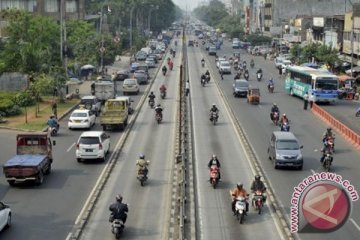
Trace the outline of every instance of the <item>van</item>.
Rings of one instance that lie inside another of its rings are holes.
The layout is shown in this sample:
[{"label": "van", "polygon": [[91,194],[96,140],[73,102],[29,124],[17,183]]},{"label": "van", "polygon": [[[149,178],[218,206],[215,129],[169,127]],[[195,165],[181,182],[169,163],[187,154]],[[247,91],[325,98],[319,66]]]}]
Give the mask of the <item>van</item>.
[{"label": "van", "polygon": [[285,59],[284,57],[280,56],[278,58],[277,56],[274,60],[275,66],[276,68],[280,68],[282,64]]},{"label": "van", "polygon": [[294,134],[291,132],[274,131],[271,136],[268,149],[268,156],[270,160],[272,160],[274,168],[276,169],[279,167],[292,167],[302,171],[303,165],[303,156],[301,150],[304,146],[300,146],[298,141]]},{"label": "van", "polygon": [[235,81],[233,85],[233,93],[234,97],[240,97],[242,96],[247,97],[247,95],[249,88],[249,84],[247,80],[243,79],[238,79],[240,80],[235,80]]}]

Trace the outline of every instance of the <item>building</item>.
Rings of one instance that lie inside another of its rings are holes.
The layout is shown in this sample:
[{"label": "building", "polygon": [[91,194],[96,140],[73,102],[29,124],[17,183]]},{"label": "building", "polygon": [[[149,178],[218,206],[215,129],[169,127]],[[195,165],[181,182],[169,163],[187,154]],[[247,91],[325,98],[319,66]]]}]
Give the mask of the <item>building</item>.
[{"label": "building", "polygon": [[353,12],[349,12],[345,14],[344,27],[343,36],[343,40],[342,53],[345,54],[345,60],[351,62],[351,58],[352,50],[353,49],[353,53],[355,59],[353,63],[359,66],[360,66],[360,61],[357,59],[360,55],[360,15],[355,14],[354,19],[355,19],[354,24],[354,29],[353,48],[352,45],[351,37],[352,35],[352,30],[353,26],[352,17]]}]

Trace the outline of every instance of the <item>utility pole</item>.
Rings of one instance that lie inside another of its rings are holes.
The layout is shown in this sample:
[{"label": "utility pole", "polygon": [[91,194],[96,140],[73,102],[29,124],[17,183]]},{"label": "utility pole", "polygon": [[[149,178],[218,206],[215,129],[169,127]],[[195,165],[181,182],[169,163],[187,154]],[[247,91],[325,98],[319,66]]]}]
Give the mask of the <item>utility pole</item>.
[{"label": "utility pole", "polygon": [[354,6],[351,0],[348,0],[350,3],[352,7],[352,18],[351,16],[352,21],[352,25],[351,42],[351,77],[353,77],[353,69],[354,53],[354,20],[355,22],[354,13]]},{"label": "utility pole", "polygon": [[130,52],[132,48],[132,26],[133,28],[132,24],[133,20],[132,22],[133,18],[132,20],[133,16],[133,12],[135,8],[136,7],[132,7],[130,13],[130,34],[129,36],[130,40],[129,38],[130,46]]},{"label": "utility pole", "polygon": [[63,61],[63,6],[64,0],[61,0],[60,3],[60,57],[62,63]]}]

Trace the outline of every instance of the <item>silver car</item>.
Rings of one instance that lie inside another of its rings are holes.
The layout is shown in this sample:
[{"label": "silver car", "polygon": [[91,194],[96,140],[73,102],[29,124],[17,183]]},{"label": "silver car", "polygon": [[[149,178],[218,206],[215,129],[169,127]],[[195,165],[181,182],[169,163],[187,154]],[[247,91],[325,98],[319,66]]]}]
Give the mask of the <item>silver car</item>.
[{"label": "silver car", "polygon": [[279,167],[291,167],[296,168],[300,170],[303,168],[303,156],[301,150],[304,146],[300,146],[298,141],[294,134],[290,132],[276,131],[272,133],[270,143],[269,141],[268,153],[269,159],[273,161],[273,165],[276,170]]},{"label": "silver car", "polygon": [[156,66],[155,59],[151,57],[147,57],[149,58],[146,58],[145,63],[147,64],[149,68],[155,68]]}]

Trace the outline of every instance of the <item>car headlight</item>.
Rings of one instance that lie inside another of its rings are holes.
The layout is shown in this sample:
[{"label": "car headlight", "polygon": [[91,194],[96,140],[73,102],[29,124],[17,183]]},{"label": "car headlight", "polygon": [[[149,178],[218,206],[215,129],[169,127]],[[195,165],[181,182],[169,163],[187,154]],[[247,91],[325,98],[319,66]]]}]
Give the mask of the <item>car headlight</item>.
[{"label": "car headlight", "polygon": [[86,119],[85,118],[84,122],[88,122],[90,120]]},{"label": "car headlight", "polygon": [[303,158],[302,154],[298,154],[300,155],[297,155],[297,160],[302,160]]},{"label": "car headlight", "polygon": [[282,160],[283,158],[283,156],[277,153],[276,155],[276,159]]}]

